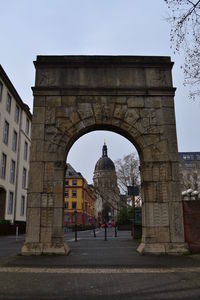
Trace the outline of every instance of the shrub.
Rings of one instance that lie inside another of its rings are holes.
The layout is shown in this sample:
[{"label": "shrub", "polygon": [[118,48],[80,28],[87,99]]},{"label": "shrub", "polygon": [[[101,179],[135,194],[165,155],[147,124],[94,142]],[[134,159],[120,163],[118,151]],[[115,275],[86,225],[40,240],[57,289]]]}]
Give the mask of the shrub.
[{"label": "shrub", "polygon": [[0,220],[0,224],[7,224],[7,225],[11,224],[10,220]]},{"label": "shrub", "polygon": [[134,209],[133,207],[127,208],[128,207],[124,207],[122,208],[121,208],[119,213],[118,216],[117,221],[117,225],[126,225],[131,224],[131,219],[132,221],[134,213]]}]

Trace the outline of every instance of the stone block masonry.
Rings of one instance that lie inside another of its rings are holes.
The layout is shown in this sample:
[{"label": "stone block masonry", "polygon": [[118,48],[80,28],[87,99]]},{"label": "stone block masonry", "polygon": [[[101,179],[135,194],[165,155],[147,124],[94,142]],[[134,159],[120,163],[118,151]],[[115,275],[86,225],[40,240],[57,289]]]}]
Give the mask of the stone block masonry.
[{"label": "stone block masonry", "polygon": [[142,242],[138,249],[140,253],[164,254],[169,253],[181,254],[187,251],[187,246],[184,239],[183,214],[179,188],[178,161],[176,130],[174,110],[174,96],[175,90],[172,85],[171,71],[173,64],[169,57],[115,56],[38,56],[35,62],[36,74],[35,88],[33,88],[34,102],[32,141],[33,148],[31,153],[30,180],[28,199],[27,232],[25,244],[22,250],[22,255],[41,254],[68,254],[69,249],[64,240],[63,216],[64,210],[63,181],[67,154],[74,142],[83,135],[94,130],[110,130],[126,137],[137,148],[140,158],[143,201],[142,223],[143,227]]}]

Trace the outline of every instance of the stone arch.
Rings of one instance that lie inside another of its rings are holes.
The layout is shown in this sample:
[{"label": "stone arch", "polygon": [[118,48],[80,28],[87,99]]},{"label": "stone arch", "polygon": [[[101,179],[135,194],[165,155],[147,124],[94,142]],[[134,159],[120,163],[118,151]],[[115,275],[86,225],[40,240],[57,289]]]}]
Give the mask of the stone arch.
[{"label": "stone arch", "polygon": [[142,191],[144,200],[143,209],[143,231],[142,242],[137,251],[144,253],[182,253],[187,250],[184,241],[184,234],[182,212],[182,205],[179,190],[178,159],[173,97],[175,92],[172,83],[171,72],[172,64],[169,57],[53,57],[39,57],[35,63],[36,69],[36,85],[33,89],[34,95],[34,105],[32,129],[32,138],[29,187],[28,196],[27,230],[26,241],[22,250],[23,255],[33,254],[50,253],[66,254],[70,251],[64,241],[63,220],[63,184],[66,156],[73,143],[81,136],[91,131],[102,129],[113,131],[126,137],[137,148],[140,158],[141,168]]},{"label": "stone arch", "polygon": [[140,156],[142,156],[142,151],[141,151],[144,141],[137,141],[137,139],[132,137],[129,131],[126,135],[126,131],[121,128],[122,127],[113,126],[108,124],[104,124],[100,125],[92,124],[94,125],[86,127],[82,130],[77,132],[73,135],[71,137],[68,143],[66,143],[66,146],[64,150],[63,148],[63,154],[66,156],[74,143],[81,137],[86,134],[94,131],[105,130],[116,133],[124,137],[130,141],[137,150]]}]

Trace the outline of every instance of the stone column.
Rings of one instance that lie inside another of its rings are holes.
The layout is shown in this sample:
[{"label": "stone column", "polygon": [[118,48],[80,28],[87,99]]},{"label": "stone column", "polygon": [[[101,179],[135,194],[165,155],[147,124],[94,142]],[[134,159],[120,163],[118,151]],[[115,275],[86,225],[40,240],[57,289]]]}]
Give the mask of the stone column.
[{"label": "stone column", "polygon": [[[49,118],[49,110],[45,108],[45,97],[35,97],[32,127],[32,138],[30,162],[30,174],[27,204],[27,225],[26,240],[22,250],[22,255],[41,255],[42,253],[49,254],[69,254],[69,248],[64,240],[63,215],[63,201],[64,197],[63,193],[64,189],[63,186],[64,178],[65,162],[64,155],[60,155],[60,151],[58,150],[58,146],[53,145],[51,139],[55,134],[54,124],[55,120],[55,110],[51,107],[51,117]],[[52,100],[52,104],[56,105]],[[51,129],[48,128],[52,125]]]},{"label": "stone column", "polygon": [[182,205],[179,184],[179,175],[177,150],[170,152],[169,149],[177,145],[169,143],[171,142],[154,145],[153,150],[149,150],[150,156],[148,157],[144,157],[141,167],[143,201],[142,214],[143,225],[142,242],[138,248],[138,252],[142,254],[144,253],[161,254],[182,254],[188,251],[187,246],[184,240],[184,233],[183,220]]}]

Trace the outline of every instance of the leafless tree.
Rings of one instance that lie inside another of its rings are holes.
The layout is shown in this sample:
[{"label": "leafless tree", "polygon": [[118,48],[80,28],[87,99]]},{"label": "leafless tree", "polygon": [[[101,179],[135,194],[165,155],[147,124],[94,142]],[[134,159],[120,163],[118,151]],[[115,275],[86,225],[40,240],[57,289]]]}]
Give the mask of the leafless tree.
[{"label": "leafless tree", "polygon": [[127,186],[132,186],[130,185],[139,186],[140,184],[140,177],[139,164],[139,160],[135,152],[130,154],[126,155],[121,159],[117,159],[115,162],[116,170],[118,181],[118,183],[119,187],[122,192],[127,193]]},{"label": "leafless tree", "polygon": [[197,99],[200,95],[200,36],[200,0],[196,1],[190,0],[164,0],[169,8],[169,15],[167,19],[171,25],[171,31],[170,36],[171,46],[174,50],[175,53],[183,51],[185,57],[185,61],[182,67],[185,75],[184,85],[190,85],[190,91],[189,95],[191,99]]}]

